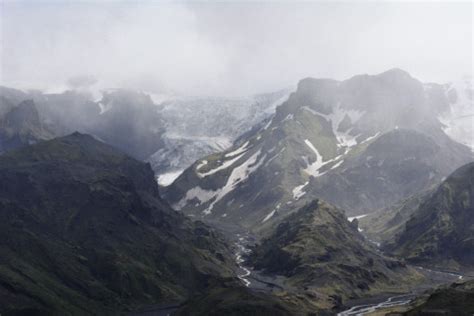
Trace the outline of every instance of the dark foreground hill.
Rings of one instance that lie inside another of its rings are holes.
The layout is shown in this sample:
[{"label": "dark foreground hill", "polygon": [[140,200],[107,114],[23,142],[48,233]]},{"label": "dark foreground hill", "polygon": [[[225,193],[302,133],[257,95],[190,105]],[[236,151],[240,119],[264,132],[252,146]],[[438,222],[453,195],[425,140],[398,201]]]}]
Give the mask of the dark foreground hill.
[{"label": "dark foreground hill", "polygon": [[433,315],[460,316],[470,316],[474,314],[474,281],[468,281],[463,283],[455,283],[449,286],[442,287],[432,291],[424,296],[419,298],[413,303],[414,307],[404,313],[403,315],[410,316]]},{"label": "dark foreground hill", "polygon": [[399,235],[394,243],[387,248],[392,252],[412,262],[452,269],[468,268],[472,269],[474,265],[474,207],[473,203],[474,197],[474,163],[470,163],[458,169],[443,182],[436,190],[424,200],[406,223],[404,229]]},{"label": "dark foreground hill", "polygon": [[358,231],[356,225],[347,221],[344,212],[324,202],[316,200],[289,216],[286,220],[279,224],[272,234],[256,247],[250,257],[250,261],[257,270],[262,270],[267,273],[285,276],[287,285],[297,289],[304,295],[312,295],[322,305],[327,303],[321,298],[325,296],[330,298],[335,308],[347,299],[361,297],[368,294],[374,294],[382,292],[393,292],[406,290],[413,284],[421,279],[417,273],[399,261],[385,257],[365,242],[364,238]]},{"label": "dark foreground hill", "polygon": [[226,245],[217,234],[202,223],[193,223],[171,209],[158,195],[158,189],[150,166],[129,157],[87,135],[75,133],[68,136],[26,147],[0,156],[0,314],[5,315],[61,315],[114,314],[151,304],[178,302],[204,290],[216,280],[233,275],[231,258]]}]

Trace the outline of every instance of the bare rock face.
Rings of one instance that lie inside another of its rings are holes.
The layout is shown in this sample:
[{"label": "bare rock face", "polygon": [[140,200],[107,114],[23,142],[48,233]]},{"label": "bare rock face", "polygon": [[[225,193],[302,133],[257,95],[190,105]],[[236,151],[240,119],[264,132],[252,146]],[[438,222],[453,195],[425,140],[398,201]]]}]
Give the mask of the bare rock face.
[{"label": "bare rock face", "polygon": [[48,129],[44,127],[40,119],[35,103],[31,100],[25,100],[16,106],[12,106],[0,119],[0,152],[33,144],[43,140],[51,139],[54,135]]}]

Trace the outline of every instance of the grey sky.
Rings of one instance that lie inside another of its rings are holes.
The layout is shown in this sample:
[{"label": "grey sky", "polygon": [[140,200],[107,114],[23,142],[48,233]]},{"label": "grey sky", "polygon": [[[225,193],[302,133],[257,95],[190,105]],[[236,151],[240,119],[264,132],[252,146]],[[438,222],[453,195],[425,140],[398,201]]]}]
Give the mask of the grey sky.
[{"label": "grey sky", "polygon": [[26,88],[61,88],[70,78],[78,76],[96,77],[100,87],[126,87],[194,95],[241,95],[270,91],[295,84],[299,79],[310,76],[343,79],[359,73],[377,73],[395,67],[404,69],[423,81],[445,82],[472,73],[473,33],[472,26],[472,3],[390,3],[358,2],[342,3],[236,2],[232,3],[135,1],[131,2],[103,1],[3,1],[1,9],[1,55],[0,84]]}]

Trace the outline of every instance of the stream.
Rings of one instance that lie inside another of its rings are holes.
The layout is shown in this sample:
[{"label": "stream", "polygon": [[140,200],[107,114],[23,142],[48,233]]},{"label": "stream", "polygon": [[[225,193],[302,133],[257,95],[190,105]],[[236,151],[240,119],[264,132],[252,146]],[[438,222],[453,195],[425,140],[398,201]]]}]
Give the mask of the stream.
[{"label": "stream", "polygon": [[237,233],[237,240],[235,244],[237,248],[236,252],[235,257],[236,262],[239,268],[237,275],[239,279],[243,282],[246,287],[250,286],[252,282],[249,279],[250,274],[251,276],[252,271],[243,265],[245,260],[243,257],[251,252],[251,250],[247,248],[249,241],[249,235],[247,234],[242,235]]},{"label": "stream", "polygon": [[390,297],[387,299],[381,302],[370,304],[356,305],[345,311],[338,313],[337,316],[361,316],[375,311],[384,308],[405,305],[411,302],[416,296],[415,294],[405,294],[403,295],[399,295]]},{"label": "stream", "polygon": [[237,238],[235,243],[236,249],[235,256],[235,260],[238,266],[237,276],[246,287],[256,290],[270,293],[276,290],[284,290],[284,277],[280,276],[271,276],[263,274],[259,271],[253,269],[244,265],[246,255],[250,254],[251,250],[248,246],[254,242],[253,237],[248,233],[241,234],[236,234]]}]

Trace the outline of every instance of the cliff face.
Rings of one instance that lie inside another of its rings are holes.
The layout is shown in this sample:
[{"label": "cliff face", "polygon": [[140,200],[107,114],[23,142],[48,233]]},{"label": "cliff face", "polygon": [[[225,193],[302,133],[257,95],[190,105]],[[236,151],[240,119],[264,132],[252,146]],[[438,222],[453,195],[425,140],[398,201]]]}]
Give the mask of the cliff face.
[{"label": "cliff face", "polygon": [[4,110],[7,111],[2,115],[0,115],[0,153],[9,150],[37,143],[37,142],[53,138],[53,133],[43,126],[40,120],[38,112],[34,102],[31,100],[26,100],[15,106],[6,106]]}]

